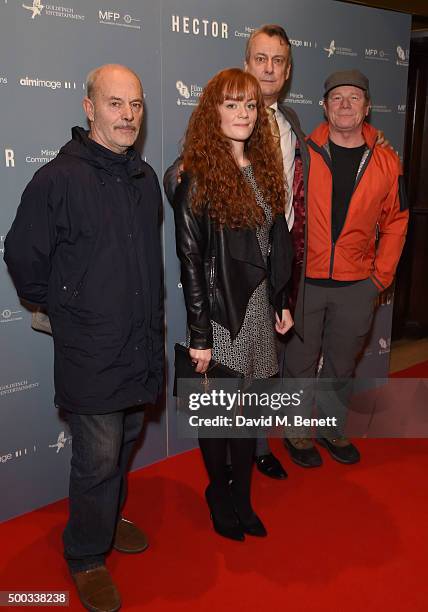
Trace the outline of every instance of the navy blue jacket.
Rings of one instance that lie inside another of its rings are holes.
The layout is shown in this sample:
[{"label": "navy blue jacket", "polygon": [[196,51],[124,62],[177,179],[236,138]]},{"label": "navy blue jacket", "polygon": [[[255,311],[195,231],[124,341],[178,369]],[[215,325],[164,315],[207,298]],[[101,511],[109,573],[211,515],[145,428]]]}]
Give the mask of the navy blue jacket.
[{"label": "navy blue jacket", "polygon": [[37,172],[25,190],[15,219],[5,241],[5,259],[20,298],[47,308],[52,325],[55,353],[55,404],[65,409],[84,414],[108,413],[156,400],[163,378],[163,333],[162,264],[160,240],[161,195],[157,178],[152,168],[131,148],[126,155],[116,154],[92,141],[82,128],[72,128],[72,139],[60,151],[57,157]]}]

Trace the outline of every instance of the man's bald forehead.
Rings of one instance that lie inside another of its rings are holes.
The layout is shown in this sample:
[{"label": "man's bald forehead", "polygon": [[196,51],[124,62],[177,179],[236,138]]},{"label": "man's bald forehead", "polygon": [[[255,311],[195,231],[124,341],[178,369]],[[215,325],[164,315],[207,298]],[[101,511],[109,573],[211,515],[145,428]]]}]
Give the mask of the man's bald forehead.
[{"label": "man's bald forehead", "polygon": [[119,73],[128,74],[134,77],[137,81],[142,92],[143,90],[141,81],[138,75],[131,69],[123,65],[117,64],[105,64],[90,71],[86,79],[86,85],[87,97],[91,99],[95,98],[99,83],[103,78],[107,78],[115,73]]}]

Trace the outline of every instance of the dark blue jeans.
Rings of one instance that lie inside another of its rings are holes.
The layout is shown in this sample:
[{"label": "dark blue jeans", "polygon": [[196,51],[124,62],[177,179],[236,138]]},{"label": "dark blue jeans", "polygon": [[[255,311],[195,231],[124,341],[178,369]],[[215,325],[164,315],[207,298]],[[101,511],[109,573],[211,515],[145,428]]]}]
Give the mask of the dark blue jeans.
[{"label": "dark blue jeans", "polygon": [[132,451],[143,426],[144,412],[139,408],[99,415],[87,415],[68,413],[68,421],[72,436],[72,452],[69,497],[69,519],[63,535],[65,557],[72,573],[87,570],[104,564],[106,554],[111,549],[116,527],[127,494],[127,471]]}]

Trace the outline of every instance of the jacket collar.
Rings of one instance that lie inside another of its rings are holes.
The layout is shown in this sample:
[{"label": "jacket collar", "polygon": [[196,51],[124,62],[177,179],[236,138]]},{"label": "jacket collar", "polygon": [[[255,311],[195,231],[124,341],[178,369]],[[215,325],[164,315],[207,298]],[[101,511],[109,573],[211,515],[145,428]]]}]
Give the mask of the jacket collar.
[{"label": "jacket collar", "polygon": [[77,126],[72,128],[72,140],[61,149],[61,153],[81,158],[85,160],[92,165],[101,169],[112,175],[125,175],[129,177],[135,177],[144,174],[143,163],[139,154],[132,146],[124,155],[113,152],[88,137],[89,132]]},{"label": "jacket collar", "polygon": [[[311,134],[307,139],[313,142],[320,147],[324,147],[328,142],[329,134],[329,130],[328,123],[324,122],[317,127]],[[372,126],[365,121],[362,127],[362,131],[363,137],[368,147],[371,149],[375,146],[377,138],[377,130]]]}]

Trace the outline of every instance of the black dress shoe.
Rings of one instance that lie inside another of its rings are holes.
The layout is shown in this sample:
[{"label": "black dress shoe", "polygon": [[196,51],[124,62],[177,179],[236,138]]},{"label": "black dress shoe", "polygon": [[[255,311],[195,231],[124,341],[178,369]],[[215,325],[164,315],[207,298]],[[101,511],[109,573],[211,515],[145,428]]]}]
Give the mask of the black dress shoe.
[{"label": "black dress shoe", "polygon": [[285,448],[289,451],[292,461],[298,465],[307,468],[318,467],[322,465],[322,458],[310,439],[295,439],[291,440],[287,438],[284,438],[284,442]]},{"label": "black dress shoe", "polygon": [[284,479],[288,477],[287,473],[282,466],[278,459],[271,453],[254,458],[258,470],[264,475],[274,479]]},{"label": "black dress shoe", "polygon": [[212,486],[208,485],[205,494],[206,499],[210,510],[210,514],[214,529],[216,533],[224,537],[237,541],[245,541],[245,536],[242,527],[236,515],[229,490],[227,490],[224,494],[213,490]]},{"label": "black dress shoe", "polygon": [[341,463],[348,464],[353,464],[360,461],[360,454],[357,448],[350,442],[347,439],[341,438],[334,439],[320,438],[316,440],[320,445],[327,449],[333,459]]}]

